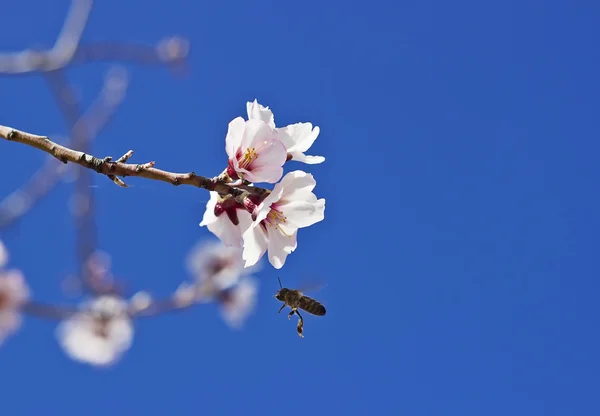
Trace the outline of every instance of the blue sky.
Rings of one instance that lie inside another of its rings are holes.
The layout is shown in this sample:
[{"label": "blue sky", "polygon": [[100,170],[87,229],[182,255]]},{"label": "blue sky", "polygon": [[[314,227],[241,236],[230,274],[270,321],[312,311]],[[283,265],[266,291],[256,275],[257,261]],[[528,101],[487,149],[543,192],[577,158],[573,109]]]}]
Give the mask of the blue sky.
[{"label": "blue sky", "polygon": [[[138,323],[134,347],[111,369],[95,369],[68,360],[55,342],[53,324],[32,319],[0,349],[0,386],[6,415],[58,412],[64,415],[139,414],[313,414],[500,415],[593,415],[600,411],[597,399],[600,338],[597,332],[599,278],[598,114],[600,54],[597,44],[600,6],[594,2],[478,1],[263,2],[147,2],[106,0],[95,5],[83,40],[124,40],[150,44],[167,35],[180,34],[191,40],[190,76],[176,79],[165,69],[130,65],[131,84],[121,109],[93,146],[96,156],[117,156],[132,148],[137,162],[156,160],[158,167],[213,176],[225,167],[224,138],[229,120],[245,114],[245,103],[256,98],[273,109],[278,126],[305,120],[320,126],[322,133],[309,154],[325,155],[328,161],[319,166],[293,165],[291,169],[310,169],[317,179],[316,195],[327,199],[325,221],[300,232],[298,247],[280,272],[266,266],[260,274],[259,306],[242,330],[230,331],[211,305]],[[134,287],[165,295],[185,279],[184,256],[196,242],[212,236],[199,226],[208,192],[132,178],[126,191],[95,175],[100,247],[112,253],[114,270]],[[15,227],[0,232],[12,255],[11,265],[24,269],[36,298],[50,302],[64,299],[58,283],[75,268],[74,226],[66,205],[73,186],[65,182]],[[66,133],[64,123],[40,77],[0,77],[2,124],[57,137]],[[0,39],[0,50],[52,45],[68,7],[68,2],[28,1],[3,3],[4,34]],[[321,279],[327,286],[313,295],[329,308],[326,318],[307,317],[302,341],[273,300],[278,275],[290,286]],[[24,182],[47,157],[33,148],[1,142],[0,195],[6,195]],[[68,73],[85,103],[93,101],[108,64],[75,67]]]}]

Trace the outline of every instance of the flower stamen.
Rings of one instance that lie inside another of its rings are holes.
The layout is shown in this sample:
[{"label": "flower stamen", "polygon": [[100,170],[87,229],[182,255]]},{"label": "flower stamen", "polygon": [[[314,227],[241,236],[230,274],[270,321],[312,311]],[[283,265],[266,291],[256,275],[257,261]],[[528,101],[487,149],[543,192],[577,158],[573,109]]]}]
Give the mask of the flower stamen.
[{"label": "flower stamen", "polygon": [[265,220],[268,226],[272,226],[279,231],[284,235],[289,238],[293,237],[285,232],[279,224],[287,224],[287,217],[280,211],[272,207]]}]

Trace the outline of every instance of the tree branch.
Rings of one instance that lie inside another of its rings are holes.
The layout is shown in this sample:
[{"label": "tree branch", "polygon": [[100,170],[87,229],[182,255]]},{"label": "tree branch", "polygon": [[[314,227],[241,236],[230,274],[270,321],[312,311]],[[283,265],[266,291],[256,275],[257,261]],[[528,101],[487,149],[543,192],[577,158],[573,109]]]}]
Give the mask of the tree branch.
[{"label": "tree branch", "polygon": [[[217,192],[222,195],[231,195],[242,204],[246,196],[253,195],[261,197],[265,197],[270,191],[264,188],[242,185],[238,188],[227,184],[222,180],[215,178],[210,178],[198,175],[193,172],[185,173],[176,173],[153,168],[155,161],[142,164],[130,164],[117,161],[113,162],[111,157],[100,158],[65,147],[52,141],[47,137],[24,132],[16,129],[0,125],[0,138],[28,145],[48,153],[64,163],[70,162],[107,176],[111,175],[125,177],[131,176],[166,182],[176,186],[181,185],[189,185]],[[127,152],[122,158],[126,158]]]}]

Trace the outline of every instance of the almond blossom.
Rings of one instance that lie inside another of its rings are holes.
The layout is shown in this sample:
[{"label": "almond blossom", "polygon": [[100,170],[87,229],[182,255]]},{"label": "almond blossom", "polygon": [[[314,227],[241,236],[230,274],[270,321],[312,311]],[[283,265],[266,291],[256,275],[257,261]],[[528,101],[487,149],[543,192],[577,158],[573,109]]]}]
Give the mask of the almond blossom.
[{"label": "almond blossom", "polygon": [[319,135],[320,131],[318,126],[313,127],[312,123],[297,123],[281,128],[276,128],[272,111],[267,107],[262,106],[256,100],[247,103],[247,111],[249,120],[261,120],[268,124],[271,128],[276,129],[279,138],[286,147],[289,159],[310,164],[316,164],[324,162],[325,158],[321,156],[309,156],[304,154],[312,145]]},{"label": "almond blossom", "polygon": [[22,273],[18,270],[0,270],[0,344],[7,337],[16,331],[21,324],[21,317],[19,313],[19,308],[29,299],[29,291]]},{"label": "almond blossom", "polygon": [[288,255],[296,249],[297,243],[296,239],[298,229],[312,225],[324,219],[325,199],[318,199],[312,191],[316,185],[313,176],[302,171],[294,171],[289,173],[277,184],[269,195],[256,209],[254,213],[256,219],[243,235],[244,244],[243,257],[246,267],[254,265],[264,254],[268,250],[269,261],[275,268],[280,269],[284,264]]},{"label": "almond blossom", "polygon": [[244,267],[241,248],[224,246],[221,242],[204,242],[196,245],[189,253],[186,260],[188,270],[194,277],[199,288],[200,294],[204,296],[214,296],[219,292],[230,288],[238,283],[241,278],[255,271],[256,267],[250,269]]},{"label": "almond blossom", "polygon": [[229,166],[227,172],[232,179],[240,178],[252,182],[260,182],[275,183],[283,176],[283,166],[287,157],[286,146],[279,140],[277,131],[261,120],[245,120],[240,116],[229,123],[226,139],[226,149],[229,159]]},{"label": "almond blossom", "polygon": [[237,247],[228,247],[219,242],[200,243],[191,250],[187,258],[187,268],[195,278],[195,285],[184,284],[180,289],[182,294],[187,293],[192,294],[195,301],[205,302],[216,301],[220,304],[223,318],[231,328],[239,328],[253,309],[256,302],[256,282],[248,274],[257,271],[258,267],[245,268],[242,256],[242,249]]},{"label": "almond blossom", "polygon": [[235,286],[227,290],[220,293],[219,300],[221,307],[221,311],[223,318],[228,325],[235,329],[239,329],[252,311],[254,310],[256,304],[257,290],[257,283],[253,278],[246,277]]},{"label": "almond blossom", "polygon": [[207,204],[203,219],[199,225],[205,226],[227,246],[242,247],[242,233],[249,227],[252,222],[251,216],[244,206],[236,202],[234,198],[230,197],[223,198],[216,192],[211,191],[209,200]]},{"label": "almond blossom", "polygon": [[92,300],[84,305],[82,310],[60,324],[57,330],[58,339],[66,354],[75,360],[97,366],[104,366],[112,364],[118,360],[132,345],[134,332],[133,325],[127,311],[128,305],[126,301],[119,297],[112,295],[103,295]]}]

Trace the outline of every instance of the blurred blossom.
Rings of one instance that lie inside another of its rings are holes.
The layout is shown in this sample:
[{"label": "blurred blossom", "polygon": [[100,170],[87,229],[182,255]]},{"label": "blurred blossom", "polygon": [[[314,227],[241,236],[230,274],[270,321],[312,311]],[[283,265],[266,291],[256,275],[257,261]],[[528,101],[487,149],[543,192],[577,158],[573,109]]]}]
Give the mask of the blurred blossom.
[{"label": "blurred blossom", "polygon": [[267,250],[270,263],[279,270],[285,263],[287,256],[295,250],[297,245],[297,232],[299,228],[307,227],[324,219],[325,199],[318,199],[312,191],[316,185],[313,176],[302,171],[295,171],[289,173],[277,184],[269,195],[255,210],[256,219],[248,230],[243,235],[244,243],[243,258],[246,262],[246,266],[252,266],[262,257]]},{"label": "blurred blossom", "polygon": [[200,226],[207,226],[208,229],[225,244],[228,246],[242,247],[242,233],[249,227],[252,222],[251,215],[244,206],[236,202],[234,198],[223,198],[216,192],[211,191],[209,200]]},{"label": "blurred blossom", "polygon": [[8,260],[8,253],[4,245],[0,239],[0,268],[4,267],[6,264]]},{"label": "blurred blossom", "polygon": [[[312,145],[321,131],[318,126],[313,127],[312,123],[297,123],[281,128],[276,128],[279,140],[285,145],[289,157],[293,160],[310,164],[316,164],[324,162],[325,158],[321,156],[308,156],[304,154]],[[264,107],[255,100],[254,102],[247,102],[247,111],[249,120],[261,120],[268,124],[271,128],[275,128],[274,116],[269,107]]]},{"label": "blurred blossom", "polygon": [[126,301],[119,297],[113,296],[101,296],[83,304],[82,310],[60,324],[57,329],[58,341],[67,354],[74,360],[98,366],[104,366],[112,364],[118,360],[132,345],[134,332],[132,322],[127,312],[128,305]]},{"label": "blurred blossom", "polygon": [[144,291],[140,291],[133,295],[129,302],[130,307],[133,313],[137,313],[145,310],[150,306],[152,302],[152,298],[149,293]]},{"label": "blurred blossom", "polygon": [[238,283],[241,277],[247,275],[257,269],[249,270],[244,268],[244,262],[242,258],[242,252],[241,248],[224,246],[221,242],[204,242],[196,245],[190,252],[187,257],[187,267],[189,271],[195,278],[201,292],[206,295],[212,296],[221,291],[229,288]]},{"label": "blurred blossom", "polygon": [[256,280],[247,276],[238,284],[232,288],[221,292],[219,299],[223,318],[230,327],[237,329],[241,327],[249,315],[254,310],[256,303],[257,291],[258,287]]},{"label": "blurred blossom", "polygon": [[29,299],[29,290],[25,282],[23,274],[18,270],[0,270],[0,344],[8,336],[15,332],[21,324],[21,317],[19,313],[19,308]]}]

